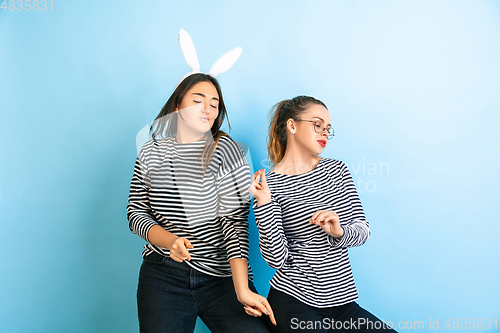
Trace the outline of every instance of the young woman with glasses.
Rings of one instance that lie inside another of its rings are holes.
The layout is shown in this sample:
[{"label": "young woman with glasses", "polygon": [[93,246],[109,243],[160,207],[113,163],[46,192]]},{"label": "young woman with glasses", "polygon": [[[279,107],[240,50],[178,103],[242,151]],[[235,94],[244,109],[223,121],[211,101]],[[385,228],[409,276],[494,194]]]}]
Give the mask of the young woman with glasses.
[{"label": "young woman with glasses", "polygon": [[331,331],[366,332],[370,331],[393,332],[388,326],[355,302],[358,298],[348,256],[348,248],[363,245],[370,235],[370,229],[355,187],[347,166],[341,161],[319,156],[334,134],[329,113],[324,103],[312,97],[300,96],[282,101],[273,108],[269,132],[268,153],[272,170],[266,174],[264,169],[254,173],[249,191],[255,198],[254,209],[259,235],[261,253],[267,264],[277,270],[270,282],[271,286],[268,298],[278,325],[270,327],[276,332],[327,332]]}]

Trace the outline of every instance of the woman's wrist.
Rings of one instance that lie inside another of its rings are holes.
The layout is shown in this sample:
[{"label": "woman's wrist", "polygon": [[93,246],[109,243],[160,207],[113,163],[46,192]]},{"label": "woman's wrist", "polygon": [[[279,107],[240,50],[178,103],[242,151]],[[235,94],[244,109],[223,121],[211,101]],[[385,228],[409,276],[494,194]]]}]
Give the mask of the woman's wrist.
[{"label": "woman's wrist", "polygon": [[246,278],[243,276],[235,277],[233,274],[233,282],[236,294],[237,294],[237,296],[241,294],[242,295],[249,291],[250,290],[248,286],[248,278]]},{"label": "woman's wrist", "polygon": [[151,244],[165,248],[169,250],[171,249],[172,245],[175,241],[179,237],[172,233],[166,230],[162,227],[158,225],[153,225],[149,230],[148,235],[148,239]]},{"label": "woman's wrist", "polygon": [[340,224],[339,226],[339,230],[337,230],[333,232],[329,233],[332,237],[340,239],[344,236],[345,232],[342,226]]},{"label": "woman's wrist", "polygon": [[229,260],[230,266],[231,266],[232,276],[233,283],[237,297],[240,299],[246,295],[249,290],[248,283],[248,263],[246,259],[238,258],[234,258]]},{"label": "woman's wrist", "polygon": [[271,202],[272,201],[271,196],[272,195],[267,195],[269,196],[264,196],[259,199],[257,199],[257,207],[264,205]]},{"label": "woman's wrist", "polygon": [[235,290],[237,297],[238,301],[239,300],[247,298],[245,296],[252,292],[249,288],[248,286],[236,286],[235,284]]}]

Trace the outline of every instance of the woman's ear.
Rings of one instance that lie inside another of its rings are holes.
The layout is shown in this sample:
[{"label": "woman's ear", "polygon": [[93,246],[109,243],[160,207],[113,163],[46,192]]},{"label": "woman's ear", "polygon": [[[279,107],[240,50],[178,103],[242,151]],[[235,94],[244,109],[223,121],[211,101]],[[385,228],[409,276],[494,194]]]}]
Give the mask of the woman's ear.
[{"label": "woman's ear", "polygon": [[293,120],[293,119],[290,118],[287,122],[287,128],[292,132],[290,133],[294,134],[296,130],[295,123]]}]

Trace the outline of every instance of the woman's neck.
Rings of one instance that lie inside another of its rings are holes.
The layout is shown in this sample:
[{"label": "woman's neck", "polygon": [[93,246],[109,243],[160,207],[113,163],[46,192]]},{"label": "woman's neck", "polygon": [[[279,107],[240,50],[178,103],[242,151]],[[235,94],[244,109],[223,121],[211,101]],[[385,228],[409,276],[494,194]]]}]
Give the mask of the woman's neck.
[{"label": "woman's neck", "polygon": [[206,138],[206,133],[202,133],[190,131],[180,131],[178,130],[176,134],[176,139],[177,143],[182,143],[180,144],[194,142],[202,140]]},{"label": "woman's neck", "polygon": [[311,155],[310,153],[303,153],[296,151],[292,151],[287,149],[283,158],[276,166],[272,171],[278,173],[288,175],[297,175],[309,172],[316,167],[320,159],[318,156]]}]

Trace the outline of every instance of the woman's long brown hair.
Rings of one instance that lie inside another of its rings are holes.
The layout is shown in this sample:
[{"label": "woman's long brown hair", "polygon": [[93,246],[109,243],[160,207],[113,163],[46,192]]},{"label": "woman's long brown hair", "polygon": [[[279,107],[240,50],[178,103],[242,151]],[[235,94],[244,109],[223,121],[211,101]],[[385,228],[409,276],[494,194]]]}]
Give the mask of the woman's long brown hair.
[{"label": "woman's long brown hair", "polygon": [[[153,140],[164,137],[175,136],[177,129],[177,113],[174,113],[176,107],[180,105],[182,100],[188,91],[196,84],[202,82],[209,82],[213,84],[219,96],[219,101],[218,105],[219,111],[218,115],[211,128],[211,134],[214,141],[206,145],[202,155],[202,162],[204,171],[205,171],[217,146],[219,139],[223,136],[229,135],[220,129],[227,117],[227,113],[219,83],[215,78],[207,74],[201,73],[196,73],[185,78],[176,88],[151,125],[150,130]],[[229,130],[231,128],[228,120]]]}]

